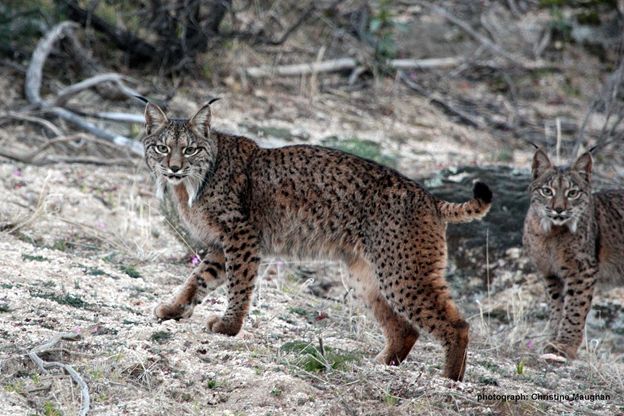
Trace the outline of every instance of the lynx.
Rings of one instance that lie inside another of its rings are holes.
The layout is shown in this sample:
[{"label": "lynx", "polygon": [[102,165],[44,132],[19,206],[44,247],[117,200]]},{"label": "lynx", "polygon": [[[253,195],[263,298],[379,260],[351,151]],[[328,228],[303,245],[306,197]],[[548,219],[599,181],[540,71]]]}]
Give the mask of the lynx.
[{"label": "lynx", "polygon": [[552,335],[546,351],[565,355],[571,359],[575,358],[583,337],[583,332],[587,314],[590,309],[596,281],[624,284],[624,190],[617,190],[592,193],[592,158],[589,152],[583,154],[569,167],[554,166],[544,151],[540,149],[534,155],[532,166],[532,182],[529,188],[531,200],[524,226],[524,245],[537,268],[544,278],[550,313],[549,325]]},{"label": "lynx", "polygon": [[261,256],[274,255],[304,257],[317,256],[344,261],[361,296],[368,302],[385,335],[386,347],[377,357],[379,362],[397,365],[405,359],[419,336],[418,327],[428,331],[443,344],[446,353],[445,376],[460,381],[464,375],[469,328],[452,300],[444,276],[447,256],[445,234],[447,223],[466,222],[483,217],[490,209],[492,194],[486,184],[476,182],[473,190],[474,198],[465,203],[452,203],[436,199],[419,185],[391,169],[340,151],[316,146],[298,145],[272,149],[261,148],[253,140],[212,130],[210,102],[189,119],[169,119],[158,106],[148,102],[145,112],[146,134],[144,140],[145,158],[161,194],[164,188],[173,195],[180,215],[194,235],[210,250],[171,301],[158,305],[154,311],[157,318],[164,320],[191,316],[194,306],[221,283],[227,282],[228,302],[223,316],[211,316],[207,324],[209,331],[234,336],[240,331],[248,311]]}]

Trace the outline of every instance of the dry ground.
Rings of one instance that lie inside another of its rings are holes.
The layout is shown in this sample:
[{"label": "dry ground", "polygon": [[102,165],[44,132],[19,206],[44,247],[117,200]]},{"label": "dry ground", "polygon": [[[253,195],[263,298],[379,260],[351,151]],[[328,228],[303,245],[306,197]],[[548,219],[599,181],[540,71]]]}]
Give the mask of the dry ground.
[{"label": "dry ground", "polygon": [[[605,322],[598,319],[588,327],[588,341],[575,363],[555,364],[541,360],[539,352],[544,340],[545,310],[541,285],[518,250],[511,250],[505,259],[491,259],[491,288],[486,292],[481,273],[465,281],[473,296],[455,295],[472,326],[472,340],[465,383],[453,383],[440,377],[442,348],[424,334],[407,361],[398,368],[382,367],[371,360],[384,344],[375,322],[339,283],[321,297],[312,294],[315,285],[329,277],[338,282],[343,278],[341,266],[319,262],[298,263],[283,259],[267,259],[251,313],[242,333],[234,339],[207,333],[203,327],[208,314],[225,308],[223,288],[212,294],[188,321],[156,323],[150,311],[159,300],[170,296],[191,270],[189,250],[172,236],[160,213],[146,172],[139,159],[134,167],[116,168],[69,165],[34,167],[4,160],[0,162],[1,222],[17,225],[15,231],[0,234],[0,415],[77,414],[81,395],[67,375],[54,371],[42,375],[25,354],[63,330],[79,332],[82,340],[63,343],[42,358],[70,363],[84,378],[89,387],[93,415],[253,415],[548,414],[591,414],[612,415],[624,412],[624,371],[622,333],[605,330]],[[425,175],[448,165],[477,163],[496,163],[498,142],[488,134],[451,123],[423,100],[403,96],[393,116],[375,118],[356,106],[332,97],[321,97],[311,102],[307,97],[270,96],[285,103],[269,115],[263,115],[261,91],[253,98],[231,95],[215,111],[215,123],[222,128],[263,136],[266,145],[282,145],[288,140],[320,144],[327,136],[366,138],[382,144],[380,154],[410,176]],[[504,395],[561,394],[606,395],[582,400],[535,400],[505,401],[501,396],[480,400],[481,393]],[[621,314],[622,291],[613,290],[599,296],[595,304],[613,306]],[[511,164],[525,166],[530,151],[511,149]],[[193,109],[192,101],[181,99],[173,106],[180,111]],[[2,131],[4,144],[21,133]],[[391,140],[395,135],[419,140]]]}]

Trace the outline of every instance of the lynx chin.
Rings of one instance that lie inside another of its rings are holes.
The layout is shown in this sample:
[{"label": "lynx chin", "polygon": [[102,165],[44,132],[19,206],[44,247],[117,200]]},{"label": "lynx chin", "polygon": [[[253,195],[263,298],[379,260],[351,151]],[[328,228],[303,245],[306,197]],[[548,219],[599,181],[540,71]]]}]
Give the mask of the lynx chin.
[{"label": "lynx chin", "polygon": [[261,257],[270,255],[325,258],[344,261],[357,292],[371,308],[385,335],[386,346],[376,359],[382,363],[397,365],[406,358],[422,329],[430,333],[444,345],[446,356],[444,376],[461,381],[465,372],[469,327],[453,302],[444,277],[447,257],[446,223],[468,222],[485,216],[491,205],[492,193],[485,184],[477,182],[474,187],[474,198],[464,203],[451,203],[435,198],[415,182],[384,166],[340,151],[316,146],[299,145],[272,149],[261,148],[252,140],[211,130],[210,102],[189,119],[169,119],[159,107],[150,103],[145,109],[146,133],[144,140],[146,162],[161,193],[166,188],[172,194],[181,217],[194,235],[205,243],[208,253],[171,300],[156,306],[154,313],[158,319],[187,318],[209,292],[226,281],[228,290],[228,304],[223,316],[212,316],[207,323],[209,331],[230,335],[238,334],[248,312]]},{"label": "lynx chin", "polygon": [[586,317],[590,309],[596,282],[624,284],[624,189],[592,193],[592,158],[589,152],[582,154],[571,166],[554,166],[544,151],[540,149],[534,155],[532,166],[532,181],[529,188],[530,196],[530,205],[524,224],[524,246],[538,270],[544,276],[547,298],[550,309],[550,321],[551,339],[545,350],[574,358],[582,341]]}]

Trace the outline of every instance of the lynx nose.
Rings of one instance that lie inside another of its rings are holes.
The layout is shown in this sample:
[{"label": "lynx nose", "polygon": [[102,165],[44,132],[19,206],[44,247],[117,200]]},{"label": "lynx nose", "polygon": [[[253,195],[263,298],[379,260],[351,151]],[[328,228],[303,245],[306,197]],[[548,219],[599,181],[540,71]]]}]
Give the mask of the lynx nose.
[{"label": "lynx nose", "polygon": [[563,208],[554,208],[554,211],[558,214],[560,214],[564,212],[566,210]]},{"label": "lynx nose", "polygon": [[181,167],[176,165],[172,165],[168,168],[174,173],[178,172],[181,168]]}]

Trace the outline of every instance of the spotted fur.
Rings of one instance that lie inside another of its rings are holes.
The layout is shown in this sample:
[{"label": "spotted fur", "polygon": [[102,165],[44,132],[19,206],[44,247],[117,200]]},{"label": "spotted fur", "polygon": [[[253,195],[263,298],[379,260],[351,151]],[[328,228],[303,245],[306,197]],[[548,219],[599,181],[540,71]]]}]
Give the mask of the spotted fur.
[{"label": "spotted fur", "polygon": [[209,252],[172,301],[158,305],[154,313],[160,320],[187,317],[208,291],[227,281],[228,303],[224,316],[211,316],[207,326],[214,332],[231,335],[238,333],[247,314],[260,260],[263,255],[314,256],[342,260],[346,264],[361,295],[371,307],[385,334],[386,346],[377,359],[385,364],[398,364],[405,359],[418,337],[418,327],[428,331],[444,344],[446,352],[445,376],[460,381],[464,374],[469,327],[453,302],[444,278],[447,257],[445,235],[447,222],[469,221],[487,214],[493,196],[486,185],[477,182],[474,190],[475,198],[467,203],[456,204],[438,200],[413,181],[388,168],[340,151],[316,146],[291,146],[274,149],[263,149],[247,138],[220,133],[210,129],[210,107],[206,104],[191,120],[170,120],[154,104],[148,104],[146,111],[146,161],[160,186],[167,186],[174,196],[181,216],[194,234],[209,247]]},{"label": "spotted fur", "polygon": [[529,188],[531,200],[524,226],[524,246],[544,279],[550,311],[550,322],[551,338],[546,350],[575,358],[582,341],[586,317],[590,309],[596,282],[624,284],[624,190],[618,190],[593,193],[591,184],[592,158],[590,153],[583,154],[570,166],[559,167],[553,165],[544,151],[540,149],[534,155],[532,167],[533,180]]}]

